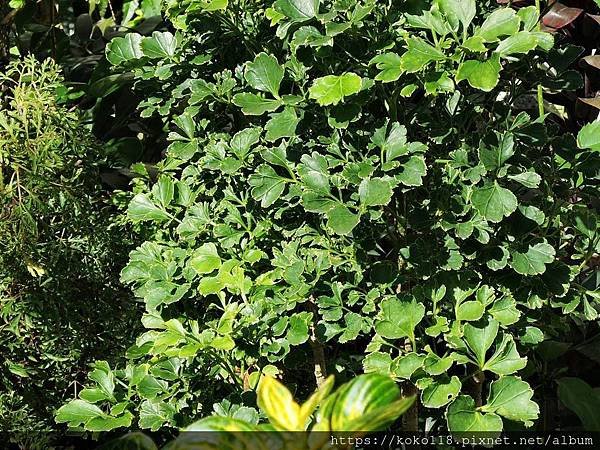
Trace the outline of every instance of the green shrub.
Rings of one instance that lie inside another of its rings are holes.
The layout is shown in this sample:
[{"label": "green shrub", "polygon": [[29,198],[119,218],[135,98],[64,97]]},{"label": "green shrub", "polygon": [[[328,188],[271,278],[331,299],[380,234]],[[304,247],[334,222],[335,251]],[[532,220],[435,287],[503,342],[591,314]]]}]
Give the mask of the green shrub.
[{"label": "green shrub", "polygon": [[0,292],[0,380],[4,393],[0,399],[0,429],[26,448],[46,448],[52,437],[48,431],[53,428],[53,415],[66,396],[78,391],[88,364],[96,359],[117,357],[132,342],[137,320],[132,321],[136,308],[118,282],[118,272],[124,263],[131,241],[125,228],[118,234],[113,230],[115,210],[108,202],[108,196],[99,184],[98,166],[101,162],[100,149],[73,111],[60,102],[66,92],[57,66],[49,60],[41,63],[32,58],[10,64],[0,78],[2,108],[0,112]]},{"label": "green shrub", "polygon": [[152,236],[132,253],[120,276],[145,303],[144,332],[127,352],[127,368],[115,371],[103,364],[92,373],[93,385],[60,410],[56,420],[95,431],[129,425],[135,415],[141,428],[182,427],[210,412],[214,400],[227,398],[215,409],[231,411],[254,404],[253,392],[262,374],[279,376],[304,397],[331,372],[343,380],[363,371],[388,375],[401,383],[404,394],[419,393],[421,406],[408,413],[406,428],[417,429],[420,419],[433,418],[438,429],[502,431],[505,421],[529,428],[540,416],[531,385],[544,361],[536,352],[537,347],[597,318],[597,288],[592,265],[600,243],[593,201],[597,197],[598,121],[585,127],[577,142],[550,116],[537,117],[541,106],[522,101],[536,94],[538,81],[529,77],[532,71],[542,74],[554,38],[538,30],[537,8],[510,9],[471,0],[384,2],[345,0],[279,0],[275,1],[167,1],[165,13],[176,31],[155,32],[150,38],[131,33],[111,40],[106,55],[117,72],[134,74],[136,90],[145,94],[141,115],[162,117],[169,144],[155,179],[140,166],[127,216]]}]

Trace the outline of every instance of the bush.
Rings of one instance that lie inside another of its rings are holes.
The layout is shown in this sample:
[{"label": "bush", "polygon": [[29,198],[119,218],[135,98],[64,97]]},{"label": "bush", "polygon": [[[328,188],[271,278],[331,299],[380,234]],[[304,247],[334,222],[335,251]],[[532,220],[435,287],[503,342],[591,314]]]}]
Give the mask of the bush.
[{"label": "bush", "polygon": [[[57,420],[96,431],[130,425],[135,415],[141,428],[181,427],[210,412],[215,399],[228,399],[213,407],[230,415],[241,405],[254,406],[253,392],[262,374],[277,375],[304,397],[330,373],[344,380],[364,371],[389,375],[401,383],[404,394],[419,393],[420,401],[407,416],[405,429],[417,429],[420,419],[433,418],[440,429],[501,431],[505,421],[530,428],[541,414],[531,384],[553,382],[539,377],[554,340],[582,334],[598,316],[594,260],[598,250],[597,213],[598,121],[587,126],[578,138],[563,132],[553,117],[545,114],[534,71],[542,76],[553,36],[539,31],[536,7],[513,9],[472,1],[399,2],[294,0],[256,2],[211,0],[166,3],[165,15],[174,29],[146,37],[133,33],[111,40],[106,55],[118,73],[133,73],[136,89],[147,97],[140,107],[142,117],[159,116],[170,141],[156,178],[139,165],[127,216],[152,236],[132,253],[120,276],[145,303],[144,332],[127,352],[128,364],[122,371],[99,365],[91,378],[95,383],[58,412]],[[523,101],[535,95],[540,104]]]},{"label": "bush", "polygon": [[131,320],[136,310],[127,293],[118,283],[118,271],[124,262],[130,241],[125,228],[117,235],[114,230],[116,210],[110,205],[105,191],[98,183],[98,167],[102,160],[99,148],[74,112],[61,102],[66,93],[58,67],[50,60],[40,63],[32,58],[10,64],[0,78],[2,109],[0,113],[0,280],[0,353],[4,362],[0,367],[0,376],[5,392],[0,398],[0,430],[10,434],[9,438],[30,448],[46,448],[50,441],[54,412],[71,392],[77,392],[87,370],[86,365],[99,358],[113,359],[122,353],[132,340],[136,326]]}]

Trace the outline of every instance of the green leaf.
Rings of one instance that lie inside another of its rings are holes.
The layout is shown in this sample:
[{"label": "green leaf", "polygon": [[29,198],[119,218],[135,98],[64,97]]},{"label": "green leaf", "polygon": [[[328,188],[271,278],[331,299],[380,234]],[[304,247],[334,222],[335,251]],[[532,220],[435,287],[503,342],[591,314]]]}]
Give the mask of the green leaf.
[{"label": "green leaf", "polygon": [[290,316],[289,321],[289,326],[286,338],[291,345],[299,345],[304,343],[308,340],[309,334],[309,324],[312,319],[312,314],[308,313],[301,313]]},{"label": "green leaf", "polygon": [[429,375],[440,375],[447,372],[454,363],[454,358],[451,356],[441,358],[433,353],[429,353],[425,358],[423,368]]},{"label": "green leaf", "polygon": [[481,318],[485,310],[485,306],[478,301],[467,301],[459,305],[456,310],[456,320],[463,321],[475,321]]},{"label": "green leaf", "polygon": [[484,368],[486,360],[486,354],[488,350],[492,345],[498,333],[499,327],[499,323],[495,320],[489,317],[487,317],[477,322],[469,322],[464,325],[464,340],[467,346],[474,358],[474,362],[476,362],[480,369]]},{"label": "green leaf", "polygon": [[429,408],[440,408],[452,401],[460,392],[462,385],[458,377],[454,375],[450,378],[446,376],[431,383],[421,392],[421,400],[423,405]]},{"label": "green leaf", "polygon": [[494,433],[500,433],[503,428],[503,423],[501,418],[497,415],[493,413],[483,414],[476,409],[475,402],[470,396],[462,395],[457,397],[455,401],[449,406],[446,415],[449,430],[453,433],[481,432]]},{"label": "green leaf", "polygon": [[267,112],[273,112],[283,105],[283,101],[280,99],[267,99],[259,95],[251,93],[239,93],[233,96],[233,103],[237,106],[241,108],[243,113],[247,115],[261,115]]},{"label": "green leaf", "polygon": [[275,3],[276,8],[287,17],[292,20],[298,22],[306,21],[316,17],[319,10],[320,0],[277,0]]},{"label": "green leaf", "polygon": [[265,139],[270,142],[274,142],[281,138],[295,136],[297,126],[299,121],[294,108],[286,107],[283,112],[274,114],[272,115],[270,120],[266,123],[265,128],[266,132]]},{"label": "green leaf", "polygon": [[538,187],[542,180],[541,176],[533,171],[527,171],[519,174],[513,175],[509,175],[508,178],[519,183],[524,186],[533,189]]},{"label": "green leaf", "polygon": [[106,46],[106,59],[113,65],[118,65],[131,60],[142,58],[144,55],[141,48],[142,36],[136,33],[129,33],[122,37],[115,38]]},{"label": "green leaf", "polygon": [[586,431],[600,431],[600,416],[597,411],[600,411],[600,393],[580,378],[568,377],[557,379],[558,387],[558,397],[561,403],[567,408],[575,413],[581,421]]},{"label": "green leaf", "polygon": [[346,235],[352,232],[352,231],[358,224],[360,220],[360,216],[351,212],[345,205],[338,204],[326,212],[328,219],[327,223],[328,227],[332,228],[335,233],[341,235]]},{"label": "green leaf", "polygon": [[375,178],[371,179],[363,179],[359,186],[359,194],[361,203],[365,206],[387,205],[390,201],[393,193],[391,185],[388,180],[381,178]]},{"label": "green leaf", "polygon": [[445,54],[437,48],[432,46],[420,38],[410,37],[407,41],[408,51],[402,55],[401,60],[402,67],[405,71],[410,73],[419,71],[426,65],[431,62],[438,61],[442,61],[446,59]]},{"label": "green leaf", "polygon": [[92,419],[85,424],[85,428],[86,430],[95,432],[108,431],[119,428],[125,428],[130,426],[132,422],[133,416],[128,410],[124,414],[119,417],[112,417],[108,416],[102,417],[96,417]]},{"label": "green leaf", "polygon": [[519,311],[516,306],[516,300],[511,296],[508,295],[496,301],[488,311],[500,324],[505,325],[510,325],[518,321],[521,315]]},{"label": "green leaf", "polygon": [[177,412],[174,407],[167,403],[159,400],[145,400],[140,407],[139,427],[145,429],[149,429],[152,431],[156,431],[163,427],[166,424],[172,423],[174,416]]},{"label": "green leaf", "polygon": [[133,198],[129,204],[127,212],[129,218],[135,222],[152,220],[155,221],[162,221],[170,218],[170,215],[164,210],[154,204],[146,194],[139,193]]},{"label": "green leaf", "polygon": [[527,363],[527,359],[522,357],[518,354],[514,340],[512,336],[508,334],[502,334],[502,341],[498,344],[495,352],[486,362],[482,370],[488,370],[499,375],[508,375],[524,368]]},{"label": "green leaf", "polygon": [[255,89],[266,92],[270,92],[274,97],[278,98],[280,84],[283,78],[284,72],[284,68],[280,65],[275,57],[262,52],[256,56],[253,62],[247,63],[246,70],[244,76],[249,85]]},{"label": "green leaf", "polygon": [[448,18],[455,18],[459,20],[462,25],[464,30],[466,31],[476,15],[476,4],[475,0],[439,0],[439,4],[442,11]]},{"label": "green leaf", "polygon": [[384,375],[391,375],[391,367],[392,361],[391,356],[387,353],[378,352],[374,352],[367,355],[362,361],[363,369],[365,373],[378,373]]},{"label": "green leaf", "polygon": [[518,273],[524,275],[536,275],[544,273],[546,269],[546,265],[554,261],[555,254],[555,250],[549,243],[543,242],[545,243],[539,243],[529,247],[526,253],[523,253],[515,251],[511,253],[511,257],[510,266]]},{"label": "green leaf", "polygon": [[531,400],[533,395],[533,391],[528,384],[517,377],[513,376],[505,376],[491,383],[490,390],[486,404],[481,409],[482,412],[494,413],[513,421],[521,421],[528,427],[532,425],[532,421],[538,418],[539,412],[539,408],[537,404]]},{"label": "green leaf", "polygon": [[403,72],[401,57],[395,53],[386,53],[374,57],[370,62],[370,64],[375,64],[377,69],[381,71],[374,79],[386,83],[398,80]]},{"label": "green leaf", "polygon": [[496,223],[502,221],[504,217],[511,215],[517,208],[518,203],[515,195],[509,190],[500,186],[495,180],[493,183],[489,183],[482,187],[478,188],[474,188],[471,198],[471,202],[475,208],[486,220]]},{"label": "green leaf", "polygon": [[361,77],[353,73],[345,73],[339,76],[329,75],[315,80],[309,90],[310,98],[316,100],[318,104],[322,106],[331,105],[335,105],[343,101],[345,97],[358,93],[362,87],[362,81]]},{"label": "green leaf", "polygon": [[152,197],[158,200],[163,209],[170,205],[174,197],[175,185],[173,181],[169,176],[161,175],[158,180],[156,184],[152,187]]},{"label": "green leaf", "polygon": [[502,8],[494,11],[488,16],[477,33],[480,36],[487,42],[496,42],[500,36],[511,36],[519,31],[520,23],[520,19],[512,8]]},{"label": "green leaf", "polygon": [[425,306],[417,302],[414,297],[399,299],[394,298],[383,300],[380,305],[380,313],[375,324],[375,329],[378,334],[387,339],[398,339],[404,337],[409,337],[413,342],[415,338],[414,330],[416,326],[420,323],[424,316],[425,312]]},{"label": "green leaf", "polygon": [[482,146],[479,150],[479,158],[481,162],[487,170],[497,170],[501,168],[512,155],[514,155],[514,136],[510,133],[505,133],[499,140],[499,145],[491,149]]},{"label": "green leaf", "polygon": [[415,155],[410,157],[410,159],[405,163],[401,165],[402,171],[394,177],[398,180],[398,181],[406,186],[421,186],[423,183],[423,178],[427,173],[427,168],[424,157]]},{"label": "green leaf", "polygon": [[405,379],[409,379],[416,370],[422,368],[424,364],[425,357],[424,355],[420,355],[414,352],[410,352],[393,360],[391,367],[392,373],[398,378]]},{"label": "green leaf", "polygon": [[75,399],[58,409],[56,416],[56,421],[59,423],[67,422],[70,427],[76,427],[80,425],[85,424],[95,417],[108,417],[99,407],[79,399]]},{"label": "green leaf", "polygon": [[144,55],[152,59],[167,58],[171,58],[175,55],[177,48],[177,39],[169,32],[163,32],[155,31],[151,37],[145,37],[141,42],[141,48]]},{"label": "green leaf", "polygon": [[459,67],[456,76],[456,81],[459,82],[465,80],[473,87],[483,91],[488,92],[495,88],[499,81],[501,66],[499,59],[497,55],[493,55],[491,58],[485,61],[472,60],[464,61]]},{"label": "green leaf", "polygon": [[223,10],[227,8],[228,4],[228,0],[195,0],[192,4],[188,9],[189,12],[198,10],[208,12]]},{"label": "green leaf", "polygon": [[286,179],[279,176],[271,166],[264,164],[258,167],[258,169],[256,173],[250,176],[248,180],[249,185],[253,187],[252,191],[252,195],[255,200],[260,201],[263,208],[267,208],[280,198],[285,189]]},{"label": "green leaf", "polygon": [[496,51],[500,56],[505,57],[514,54],[525,54],[534,49],[538,46],[538,39],[535,34],[527,31],[521,31],[501,41],[497,47]]},{"label": "green leaf", "polygon": [[189,261],[190,267],[199,274],[208,274],[221,267],[221,259],[218,254],[217,248],[214,243],[205,243],[194,251]]},{"label": "green leaf", "polygon": [[579,132],[577,138],[577,144],[579,148],[585,149],[600,150],[600,120],[588,124],[583,127]]}]

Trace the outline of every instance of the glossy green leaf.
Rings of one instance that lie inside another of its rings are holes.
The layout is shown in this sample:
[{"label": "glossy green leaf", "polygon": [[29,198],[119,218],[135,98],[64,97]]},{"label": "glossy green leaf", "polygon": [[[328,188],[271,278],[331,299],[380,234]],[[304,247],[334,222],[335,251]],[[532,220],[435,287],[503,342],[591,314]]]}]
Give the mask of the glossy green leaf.
[{"label": "glossy green leaf", "polygon": [[464,395],[459,395],[456,399],[447,409],[446,416],[449,430],[454,433],[478,432],[495,433],[500,433],[503,428],[503,423],[501,417],[493,413],[481,413],[476,409],[475,402],[470,396]]},{"label": "glossy green leaf", "polygon": [[283,104],[282,100],[278,99],[269,99],[259,95],[251,93],[239,93],[234,96],[232,101],[237,106],[241,108],[243,113],[247,115],[261,115],[267,112],[273,112],[280,108]]},{"label": "glossy green leaf", "polygon": [[257,55],[255,59],[247,64],[244,76],[249,85],[255,89],[265,92],[269,92],[274,96],[278,98],[279,88],[284,75],[284,69],[279,64],[276,58],[263,52]]},{"label": "glossy green leaf", "polygon": [[124,37],[118,37],[113,39],[106,47],[106,59],[113,65],[118,65],[131,60],[135,60],[143,57],[144,56],[141,45],[142,39],[141,35],[133,33],[129,33]]},{"label": "glossy green leaf", "polygon": [[583,127],[579,132],[577,138],[577,143],[580,148],[585,149],[600,150],[600,120],[588,124]]},{"label": "glossy green leaf", "polygon": [[277,0],[275,3],[276,8],[291,20],[300,22],[309,20],[315,17],[319,11],[320,0]]},{"label": "glossy green leaf", "polygon": [[511,420],[523,422],[527,426],[531,426],[533,422],[539,416],[539,408],[537,404],[531,400],[533,395],[533,391],[528,384],[517,377],[513,376],[505,376],[491,383],[489,393],[486,404],[481,409],[483,412],[494,413]]},{"label": "glossy green leaf", "polygon": [[128,207],[128,211],[127,212],[130,219],[135,222],[152,220],[155,221],[161,221],[169,219],[170,215],[164,210],[154,204],[146,194],[139,193],[131,201]]},{"label": "glossy green leaf", "polygon": [[485,318],[479,321],[466,323],[463,330],[465,342],[479,368],[483,369],[486,361],[486,353],[492,345],[498,333],[499,327],[499,323],[495,320],[486,316]]},{"label": "glossy green leaf", "polygon": [[398,339],[404,337],[408,337],[414,341],[416,327],[424,317],[425,309],[424,305],[417,303],[416,298],[392,299],[387,299],[381,302],[379,318],[376,322],[375,327],[378,334],[385,338],[392,339]]},{"label": "glossy green leaf", "polygon": [[364,179],[359,186],[359,194],[362,205],[368,206],[387,205],[390,201],[393,193],[391,185],[388,180],[381,178],[374,178],[370,179]]},{"label": "glossy green leaf", "polygon": [[143,55],[153,59],[164,58],[172,58],[176,52],[178,43],[175,37],[169,32],[163,32],[155,31],[151,37],[144,38],[141,42],[141,47]]},{"label": "glossy green leaf", "polygon": [[539,243],[529,247],[526,253],[515,251],[511,253],[511,257],[510,266],[518,273],[524,275],[538,275],[544,273],[546,269],[546,265],[554,261],[556,251],[549,243],[543,242],[545,243]]},{"label": "glossy green leaf", "polygon": [[500,186],[496,180],[482,187],[474,188],[471,199],[471,201],[476,210],[488,221],[496,223],[502,221],[504,217],[511,215],[517,208],[518,203],[515,195],[509,190]]},{"label": "glossy green leaf", "polygon": [[520,27],[520,18],[512,8],[502,8],[494,11],[488,16],[477,33],[487,42],[493,42],[497,41],[499,37],[510,36],[518,32]]},{"label": "glossy green leaf", "polygon": [[462,385],[458,377],[453,375],[451,378],[447,377],[443,377],[432,382],[421,392],[421,400],[423,405],[429,408],[440,408],[451,402],[460,392]]}]

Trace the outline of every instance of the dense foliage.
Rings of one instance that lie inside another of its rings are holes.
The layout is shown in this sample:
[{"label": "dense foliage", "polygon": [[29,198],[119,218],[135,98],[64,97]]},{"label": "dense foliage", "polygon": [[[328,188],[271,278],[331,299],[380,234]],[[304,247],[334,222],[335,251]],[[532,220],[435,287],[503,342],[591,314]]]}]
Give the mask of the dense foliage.
[{"label": "dense foliage", "polygon": [[[552,122],[523,111],[517,101],[533,92],[553,45],[552,35],[537,30],[537,8],[478,10],[473,2],[440,1],[416,15],[393,4],[280,0],[273,5],[246,2],[168,3],[166,12],[177,32],[155,32],[150,38],[131,33],[111,41],[106,55],[117,71],[133,72],[138,90],[156,93],[141,104],[142,116],[162,116],[171,142],[155,183],[141,169],[128,210],[129,219],[155,228],[154,236],[134,251],[121,276],[146,303],[145,332],[128,352],[130,362],[121,375],[127,386],[89,397],[77,400],[111,404],[118,414],[107,415],[101,410],[73,422],[66,406],[57,417],[75,425],[102,418],[115,424],[137,411],[142,429],[185,425],[190,418],[209,413],[213,399],[227,396],[237,403],[255,386],[260,373],[279,374],[302,390],[311,372],[317,384],[326,372],[346,376],[363,371],[384,373],[400,380],[406,392],[419,391],[424,417],[445,417],[450,430],[470,429],[476,421],[486,430],[502,430],[502,418],[529,426],[540,416],[530,385],[520,377],[536,372],[537,358],[526,359],[536,345],[597,317],[594,281],[588,265],[598,248],[595,216],[589,206],[597,193],[596,123],[584,129],[578,146],[574,138],[560,134]],[[116,376],[106,367],[105,377]]]},{"label": "dense foliage", "polygon": [[[82,128],[77,115],[59,102],[65,93],[58,67],[50,61],[39,63],[29,58],[22,62],[12,63],[0,77],[3,94],[0,115],[0,291],[0,351],[2,355],[0,378],[3,388],[0,394],[0,431],[11,435],[2,439],[29,442],[28,448],[42,448],[50,440],[54,412],[71,393],[79,391],[89,363],[99,358],[115,359],[128,345],[136,328],[135,307],[127,293],[118,283],[118,272],[126,257],[129,240],[126,232],[115,233],[111,208],[105,193],[98,183],[99,148],[87,131]],[[120,315],[121,321],[112,320]]]},{"label": "dense foliage", "polygon": [[[418,396],[402,420],[404,430],[550,430],[578,423],[573,417],[557,415],[557,396],[588,430],[600,430],[593,411],[600,406],[592,374],[598,367],[598,170],[600,168],[598,2],[576,4],[468,0],[172,0],[161,2],[94,2],[86,13],[61,3],[44,36],[39,27],[26,26],[28,7],[24,1],[14,27],[22,34],[16,49],[56,57],[76,88],[67,91],[50,63],[11,66],[6,81],[12,93],[18,69],[48,74],[42,90],[47,99],[20,116],[15,94],[5,94],[0,124],[7,131],[31,123],[44,130],[29,150],[19,140],[28,133],[6,132],[3,169],[3,229],[12,237],[0,273],[6,280],[7,297],[60,298],[82,330],[83,352],[65,340],[65,353],[53,389],[57,423],[94,432],[137,428],[170,435],[200,420],[203,425],[276,420],[261,399],[261,387],[277,377],[300,399],[331,388],[329,374],[345,383],[366,372],[375,379],[395,380],[403,397]],[[20,355],[24,344],[10,336],[7,370],[20,379],[45,363]],[[65,395],[61,385],[95,358],[84,389]],[[120,189],[112,200],[124,208],[122,217],[108,206],[98,175]],[[126,261],[117,256],[128,251],[131,229],[140,243]],[[27,166],[22,196],[15,167]],[[78,114],[56,101],[77,100]],[[72,322],[57,308],[57,317],[72,332]],[[138,309],[114,277],[137,296]],[[41,89],[26,76],[20,85]],[[55,116],[40,104],[56,104]],[[81,296],[95,299],[81,307]]]}]

